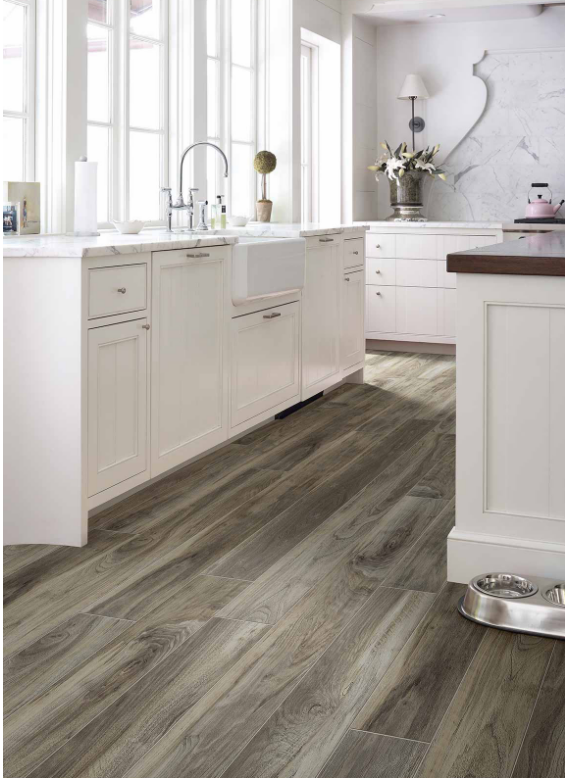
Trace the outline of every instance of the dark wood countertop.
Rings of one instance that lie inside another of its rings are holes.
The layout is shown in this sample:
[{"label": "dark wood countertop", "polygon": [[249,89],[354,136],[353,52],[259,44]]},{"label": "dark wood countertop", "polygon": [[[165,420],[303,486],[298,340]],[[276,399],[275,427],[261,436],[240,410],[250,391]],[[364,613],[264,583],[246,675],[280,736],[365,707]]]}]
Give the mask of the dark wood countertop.
[{"label": "dark wood countertop", "polygon": [[554,233],[537,234],[524,238],[466,251],[447,255],[447,272],[467,273],[565,276],[565,232],[552,232]]}]

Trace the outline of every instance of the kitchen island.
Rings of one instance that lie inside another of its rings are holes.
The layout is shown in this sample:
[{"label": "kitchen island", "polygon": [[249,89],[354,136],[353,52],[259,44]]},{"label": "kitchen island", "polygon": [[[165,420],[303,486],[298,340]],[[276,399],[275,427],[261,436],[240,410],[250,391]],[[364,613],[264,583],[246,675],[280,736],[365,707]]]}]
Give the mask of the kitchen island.
[{"label": "kitchen island", "polygon": [[456,523],[448,538],[448,580],[467,583],[474,576],[491,571],[564,578],[565,572],[565,232],[556,232],[448,255],[447,271],[457,274],[458,306]]}]

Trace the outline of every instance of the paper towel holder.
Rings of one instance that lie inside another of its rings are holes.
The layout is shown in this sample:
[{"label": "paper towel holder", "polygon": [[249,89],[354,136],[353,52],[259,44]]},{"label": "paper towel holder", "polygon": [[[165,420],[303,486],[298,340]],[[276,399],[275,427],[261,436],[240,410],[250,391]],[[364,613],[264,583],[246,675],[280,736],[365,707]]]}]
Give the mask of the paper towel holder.
[{"label": "paper towel holder", "polygon": [[86,237],[99,236],[97,217],[97,162],[89,162],[86,156],[82,156],[75,163],[74,192],[74,230],[72,235],[76,237]]}]

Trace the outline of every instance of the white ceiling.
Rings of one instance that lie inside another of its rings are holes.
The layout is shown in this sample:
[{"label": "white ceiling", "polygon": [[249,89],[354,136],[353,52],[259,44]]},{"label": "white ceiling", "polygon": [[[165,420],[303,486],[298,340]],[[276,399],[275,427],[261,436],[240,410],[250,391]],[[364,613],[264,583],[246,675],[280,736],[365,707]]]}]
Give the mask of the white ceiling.
[{"label": "white ceiling", "polygon": [[372,7],[358,14],[364,20],[377,25],[394,25],[406,23],[444,23],[517,19],[534,17],[542,13],[544,6],[553,5],[564,5],[563,0],[375,0]]}]

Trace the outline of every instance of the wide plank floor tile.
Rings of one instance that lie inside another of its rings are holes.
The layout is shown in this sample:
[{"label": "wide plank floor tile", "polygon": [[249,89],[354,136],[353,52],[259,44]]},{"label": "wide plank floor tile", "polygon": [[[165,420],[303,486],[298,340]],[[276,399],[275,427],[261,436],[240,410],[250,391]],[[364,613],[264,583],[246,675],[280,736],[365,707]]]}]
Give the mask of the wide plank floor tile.
[{"label": "wide plank floor tile", "polygon": [[224,774],[225,778],[269,778],[286,774],[299,778],[310,778],[318,773],[347,730],[357,710],[367,698],[424,614],[433,599],[433,595],[390,589],[380,589],[356,616],[339,637],[248,744]]},{"label": "wide plank floor tile", "polygon": [[547,672],[530,724],[511,778],[535,778],[539,776],[545,778],[562,778],[565,774],[565,641],[556,641]]},{"label": "wide plank floor tile", "polygon": [[457,610],[457,602],[466,589],[463,585],[447,583],[434,602],[428,613],[404,647],[353,723],[353,728],[391,736],[430,743],[486,632],[485,628],[460,616]]},{"label": "wide plank floor tile", "polygon": [[543,638],[488,629],[465,677],[416,776],[424,778],[510,778],[523,738],[525,734],[552,650],[554,641]]},{"label": "wide plank floor tile", "polygon": [[345,735],[320,774],[318,778],[412,778],[427,749],[427,745],[411,741],[381,736],[370,733],[349,730]]}]

